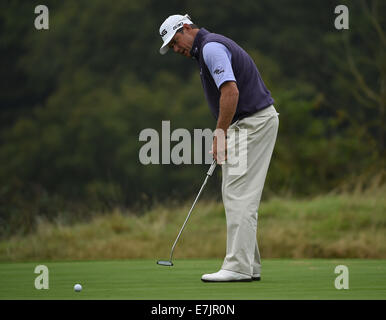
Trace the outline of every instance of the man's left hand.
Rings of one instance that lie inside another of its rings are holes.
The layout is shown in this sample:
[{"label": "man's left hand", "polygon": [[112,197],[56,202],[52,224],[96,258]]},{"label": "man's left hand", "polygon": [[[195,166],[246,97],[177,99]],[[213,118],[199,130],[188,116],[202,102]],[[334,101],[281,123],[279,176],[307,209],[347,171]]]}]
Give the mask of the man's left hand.
[{"label": "man's left hand", "polygon": [[223,132],[219,134],[216,134],[213,140],[212,149],[211,153],[213,154],[213,158],[217,161],[217,163],[221,165],[226,161],[227,157],[227,147],[225,134]]}]

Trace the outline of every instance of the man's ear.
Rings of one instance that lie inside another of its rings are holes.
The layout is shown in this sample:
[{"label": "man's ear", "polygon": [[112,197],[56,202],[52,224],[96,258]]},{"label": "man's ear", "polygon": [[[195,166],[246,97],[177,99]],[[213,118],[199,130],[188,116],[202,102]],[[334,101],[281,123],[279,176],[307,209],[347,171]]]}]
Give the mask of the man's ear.
[{"label": "man's ear", "polygon": [[183,29],[187,31],[193,30],[192,29],[192,28],[189,24],[185,23],[183,25]]}]

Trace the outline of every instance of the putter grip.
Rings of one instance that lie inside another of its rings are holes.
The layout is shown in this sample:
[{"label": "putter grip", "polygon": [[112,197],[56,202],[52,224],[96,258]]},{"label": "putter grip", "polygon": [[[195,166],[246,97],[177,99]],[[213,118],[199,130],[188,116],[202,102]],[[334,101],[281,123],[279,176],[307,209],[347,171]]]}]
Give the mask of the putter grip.
[{"label": "putter grip", "polygon": [[211,176],[213,173],[215,169],[217,164],[215,159],[214,161],[213,159],[213,161],[207,173],[208,176]]}]

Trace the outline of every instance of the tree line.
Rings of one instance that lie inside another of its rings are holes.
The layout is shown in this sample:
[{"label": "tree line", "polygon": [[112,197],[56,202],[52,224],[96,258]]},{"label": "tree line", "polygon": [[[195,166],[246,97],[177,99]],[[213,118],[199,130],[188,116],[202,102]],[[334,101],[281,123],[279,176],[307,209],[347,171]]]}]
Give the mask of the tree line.
[{"label": "tree line", "polygon": [[[0,232],[2,236],[33,230],[37,217],[70,221],[89,217],[94,212],[108,211],[115,207],[132,208],[139,211],[158,202],[184,201],[195,195],[207,169],[206,165],[142,165],[138,158],[140,148],[139,133],[147,127],[161,132],[162,119],[170,121],[171,129],[184,128],[188,130],[214,128],[215,124],[204,98],[196,63],[171,53],[161,57],[158,52],[161,42],[158,30],[165,17],[175,13],[188,14],[197,25],[232,38],[251,55],[274,99],[280,122],[278,138],[266,183],[265,196],[279,195],[308,196],[327,192],[362,176],[373,176],[384,170],[384,140],[386,51],[385,32],[385,1],[339,1],[349,7],[350,21],[349,30],[336,30],[334,25],[336,1],[284,1],[216,0],[209,3],[182,1],[159,2],[154,0],[45,1],[50,13],[50,29],[38,31],[34,27],[34,7],[40,3],[13,0],[0,3],[0,71],[2,82],[0,89],[1,116],[0,121]],[[218,170],[205,196],[220,200],[221,174]]]}]

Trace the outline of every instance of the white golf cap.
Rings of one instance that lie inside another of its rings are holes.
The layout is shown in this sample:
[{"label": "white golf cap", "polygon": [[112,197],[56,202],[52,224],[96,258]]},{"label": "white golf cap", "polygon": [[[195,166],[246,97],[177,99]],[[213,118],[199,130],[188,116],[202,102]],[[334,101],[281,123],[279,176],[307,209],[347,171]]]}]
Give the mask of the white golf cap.
[{"label": "white golf cap", "polygon": [[163,44],[160,49],[160,54],[164,55],[169,49],[168,44],[171,40],[177,31],[178,30],[186,23],[187,24],[193,24],[188,14],[183,15],[173,15],[168,17],[162,24],[159,30],[160,36],[162,37],[163,43]]}]

